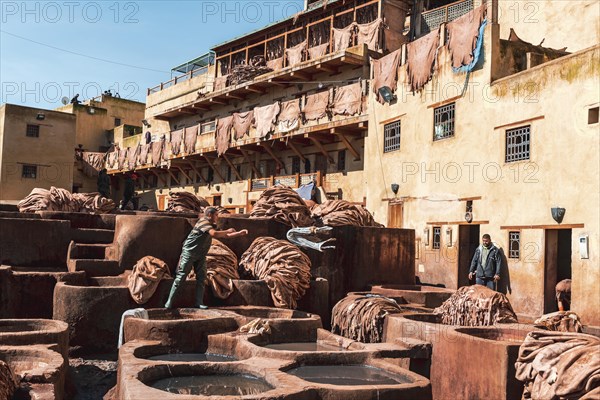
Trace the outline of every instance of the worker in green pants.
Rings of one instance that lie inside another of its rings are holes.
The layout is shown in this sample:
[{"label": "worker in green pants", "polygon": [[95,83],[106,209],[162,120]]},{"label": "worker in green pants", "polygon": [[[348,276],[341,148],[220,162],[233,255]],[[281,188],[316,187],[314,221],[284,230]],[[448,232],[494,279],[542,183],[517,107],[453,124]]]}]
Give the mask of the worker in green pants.
[{"label": "worker in green pants", "polygon": [[216,226],[219,216],[216,208],[212,207],[208,207],[198,221],[184,242],[180,258],[179,263],[169,297],[165,305],[166,308],[173,308],[173,304],[179,293],[188,275],[193,267],[196,275],[196,286],[195,307],[203,309],[207,308],[203,303],[204,287],[204,283],[206,276],[206,256],[211,246],[212,238],[221,238],[228,237],[230,238],[247,235],[249,231],[245,230],[237,231],[233,228],[223,231],[217,231]]}]

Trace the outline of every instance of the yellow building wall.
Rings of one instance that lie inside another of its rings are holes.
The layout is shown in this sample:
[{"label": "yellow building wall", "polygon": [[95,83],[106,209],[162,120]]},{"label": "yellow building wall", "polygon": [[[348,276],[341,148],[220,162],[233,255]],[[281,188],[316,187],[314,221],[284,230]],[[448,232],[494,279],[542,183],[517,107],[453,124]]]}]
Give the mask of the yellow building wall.
[{"label": "yellow building wall", "polygon": [[[20,201],[35,188],[43,188],[48,189],[53,186],[72,191],[76,123],[74,115],[60,112],[32,108],[7,104],[0,106],[0,140],[1,146],[0,161],[1,165],[0,176],[0,200],[12,202]],[[23,164],[38,165],[37,177],[34,179],[22,177]],[[26,137],[26,128],[28,124],[40,126],[39,137]],[[40,120],[35,119],[38,113],[44,114],[46,119]]]}]

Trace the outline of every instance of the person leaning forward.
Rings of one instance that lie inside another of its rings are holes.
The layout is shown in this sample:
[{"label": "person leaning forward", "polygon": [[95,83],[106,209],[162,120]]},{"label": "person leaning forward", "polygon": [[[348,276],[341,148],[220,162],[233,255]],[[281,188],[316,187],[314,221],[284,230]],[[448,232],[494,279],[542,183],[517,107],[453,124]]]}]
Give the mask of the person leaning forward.
[{"label": "person leaning forward", "polygon": [[242,236],[249,234],[247,230],[236,231],[234,228],[222,231],[217,231],[216,226],[219,216],[216,208],[212,207],[208,207],[205,211],[204,216],[201,216],[184,242],[178,266],[173,284],[167,301],[165,305],[166,308],[172,308],[185,281],[193,266],[196,277],[196,284],[195,307],[204,309],[207,308],[203,303],[204,291],[205,288],[204,283],[206,276],[207,269],[206,264],[206,257],[211,246],[212,238],[230,238]]},{"label": "person leaning forward", "polygon": [[476,280],[476,284],[486,286],[491,289],[494,289],[494,282],[500,281],[500,275],[502,260],[499,249],[492,242],[489,234],[484,234],[482,237],[482,244],[476,250],[469,269],[469,280],[472,280],[475,274]]}]

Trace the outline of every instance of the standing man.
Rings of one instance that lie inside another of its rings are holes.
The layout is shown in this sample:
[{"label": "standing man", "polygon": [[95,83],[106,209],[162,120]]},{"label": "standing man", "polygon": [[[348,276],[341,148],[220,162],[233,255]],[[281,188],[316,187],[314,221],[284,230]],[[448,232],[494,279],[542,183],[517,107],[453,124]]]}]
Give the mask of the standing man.
[{"label": "standing man", "polygon": [[123,201],[121,205],[121,210],[125,210],[132,198],[135,193],[135,180],[137,179],[137,175],[134,173],[127,173],[125,180],[123,197]]},{"label": "standing man", "polygon": [[180,258],[179,263],[169,297],[165,305],[166,308],[173,308],[173,304],[193,265],[196,277],[196,286],[195,307],[202,309],[207,308],[203,303],[206,273],[206,256],[211,246],[212,238],[237,237],[247,235],[249,231],[245,230],[237,231],[233,228],[223,231],[216,230],[216,226],[219,216],[216,208],[212,207],[208,207],[204,212],[204,216],[200,218],[184,242]]},{"label": "standing man", "polygon": [[102,169],[99,173],[97,180],[97,187],[98,191],[102,196],[106,198],[110,198],[110,178],[107,173],[107,169]]},{"label": "standing man", "polygon": [[472,280],[474,274],[476,277],[476,284],[486,286],[491,289],[494,289],[494,283],[500,280],[500,275],[502,260],[499,249],[492,243],[489,233],[482,236],[482,244],[476,250],[470,266],[469,275],[469,280]]}]

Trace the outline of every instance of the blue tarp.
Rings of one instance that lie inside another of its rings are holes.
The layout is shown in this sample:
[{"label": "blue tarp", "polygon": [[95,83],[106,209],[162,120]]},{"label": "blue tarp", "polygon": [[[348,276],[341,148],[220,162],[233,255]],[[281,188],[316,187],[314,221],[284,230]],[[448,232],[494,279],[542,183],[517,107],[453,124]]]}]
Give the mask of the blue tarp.
[{"label": "blue tarp", "polygon": [[487,24],[487,19],[484,19],[479,29],[479,33],[475,48],[473,54],[473,60],[470,64],[462,66],[458,68],[452,67],[453,72],[456,73],[465,72],[469,72],[473,70],[479,59],[483,45],[483,40],[485,27]]}]

